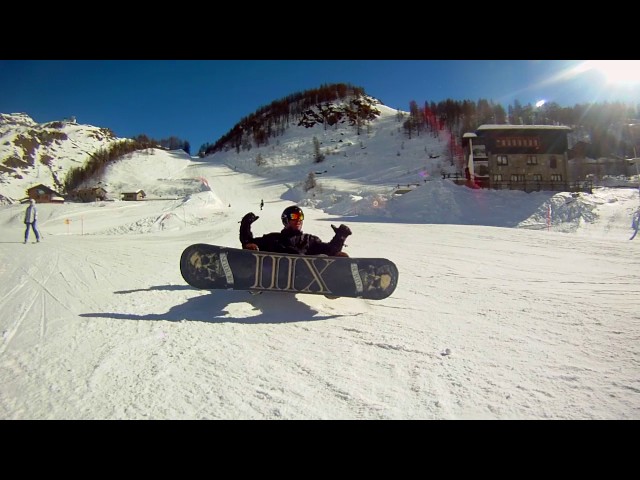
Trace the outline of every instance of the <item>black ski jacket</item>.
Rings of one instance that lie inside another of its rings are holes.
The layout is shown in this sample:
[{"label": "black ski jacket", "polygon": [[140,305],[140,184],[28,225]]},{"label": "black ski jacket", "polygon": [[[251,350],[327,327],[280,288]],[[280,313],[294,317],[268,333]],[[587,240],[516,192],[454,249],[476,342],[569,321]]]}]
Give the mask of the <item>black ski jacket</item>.
[{"label": "black ski jacket", "polygon": [[325,243],[317,236],[286,228],[278,232],[269,233],[262,236],[254,238],[249,224],[240,227],[240,241],[243,247],[250,242],[256,244],[261,251],[280,253],[287,253],[307,255],[316,255],[323,254],[332,256],[341,251],[344,245],[345,237],[336,234],[329,243]]}]

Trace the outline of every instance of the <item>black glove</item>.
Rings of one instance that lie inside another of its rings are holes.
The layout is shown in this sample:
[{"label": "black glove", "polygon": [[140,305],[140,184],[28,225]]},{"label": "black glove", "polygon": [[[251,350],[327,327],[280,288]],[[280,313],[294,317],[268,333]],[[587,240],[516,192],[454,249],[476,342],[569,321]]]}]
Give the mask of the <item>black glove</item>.
[{"label": "black glove", "polygon": [[259,217],[252,212],[245,214],[245,216],[241,219],[240,234],[239,238],[242,245],[244,246],[249,243],[253,241],[253,235],[251,231],[251,224],[256,221]]},{"label": "black glove", "polygon": [[352,234],[352,232],[349,227],[343,224],[342,224],[338,227],[336,227],[332,224],[331,226],[335,233],[338,237],[344,240],[345,239],[350,235]]},{"label": "black glove", "polygon": [[257,216],[252,212],[245,214],[240,223],[243,226],[247,225],[248,226],[252,224],[254,222],[259,219],[259,216]]}]

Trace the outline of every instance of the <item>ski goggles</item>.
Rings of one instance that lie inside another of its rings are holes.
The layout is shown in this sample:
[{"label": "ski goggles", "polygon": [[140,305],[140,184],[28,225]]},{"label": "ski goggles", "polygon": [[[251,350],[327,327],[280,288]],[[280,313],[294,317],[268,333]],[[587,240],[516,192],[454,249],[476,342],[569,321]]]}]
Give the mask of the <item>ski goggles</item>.
[{"label": "ski goggles", "polygon": [[301,221],[304,220],[304,214],[300,212],[292,212],[287,215],[288,221],[297,220]]}]

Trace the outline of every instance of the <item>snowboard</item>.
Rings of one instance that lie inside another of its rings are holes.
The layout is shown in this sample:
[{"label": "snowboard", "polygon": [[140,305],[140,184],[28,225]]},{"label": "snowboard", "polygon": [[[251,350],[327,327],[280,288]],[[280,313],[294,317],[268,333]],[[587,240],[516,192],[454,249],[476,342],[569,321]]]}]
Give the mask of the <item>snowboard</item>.
[{"label": "snowboard", "polygon": [[380,300],[386,298],[393,293],[397,285],[399,273],[395,264],[386,258],[361,258],[287,254],[248,250],[199,243],[188,246],[183,252],[180,259],[180,269],[183,279],[190,285],[199,289],[209,289],[244,290],[254,292],[278,292],[300,294],[323,295],[329,297],[347,297]]}]

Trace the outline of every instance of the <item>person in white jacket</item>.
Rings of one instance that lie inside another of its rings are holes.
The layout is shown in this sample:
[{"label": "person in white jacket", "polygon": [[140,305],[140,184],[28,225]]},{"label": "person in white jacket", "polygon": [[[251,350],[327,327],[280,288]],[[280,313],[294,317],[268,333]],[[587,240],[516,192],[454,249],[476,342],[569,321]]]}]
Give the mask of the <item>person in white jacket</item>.
[{"label": "person in white jacket", "polygon": [[24,243],[27,244],[30,228],[32,228],[34,233],[36,237],[37,242],[40,242],[40,235],[38,231],[36,226],[37,218],[37,212],[34,199],[30,199],[29,205],[26,210],[25,215],[24,222],[26,226]]}]

